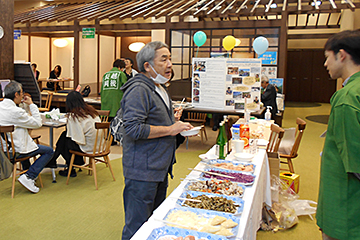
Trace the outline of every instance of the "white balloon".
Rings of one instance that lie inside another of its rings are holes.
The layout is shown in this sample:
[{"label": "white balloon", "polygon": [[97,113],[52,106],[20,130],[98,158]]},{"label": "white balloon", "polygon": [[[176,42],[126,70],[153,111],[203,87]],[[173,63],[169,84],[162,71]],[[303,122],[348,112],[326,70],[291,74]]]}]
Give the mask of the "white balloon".
[{"label": "white balloon", "polygon": [[257,37],[253,42],[253,47],[255,51],[258,55],[260,55],[264,53],[265,53],[269,46],[269,42],[268,41],[265,37],[261,36],[259,37]]}]

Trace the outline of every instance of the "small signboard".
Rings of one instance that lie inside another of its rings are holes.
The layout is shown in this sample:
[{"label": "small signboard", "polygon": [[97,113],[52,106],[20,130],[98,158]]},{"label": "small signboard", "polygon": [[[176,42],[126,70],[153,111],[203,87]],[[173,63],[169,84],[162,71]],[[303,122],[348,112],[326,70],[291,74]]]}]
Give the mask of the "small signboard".
[{"label": "small signboard", "polygon": [[262,65],[276,65],[277,63],[277,52],[266,52],[262,54],[257,57],[262,60]]},{"label": "small signboard", "polygon": [[14,32],[14,40],[20,40],[21,38],[21,30],[19,29],[15,29]]},{"label": "small signboard", "polygon": [[270,78],[269,80],[269,84],[273,84],[277,89],[277,93],[281,93],[282,95],[283,91],[283,85],[284,79],[282,78]]},{"label": "small signboard", "polygon": [[95,37],[95,28],[82,28],[82,38],[85,39],[92,39],[90,38],[94,39]]}]

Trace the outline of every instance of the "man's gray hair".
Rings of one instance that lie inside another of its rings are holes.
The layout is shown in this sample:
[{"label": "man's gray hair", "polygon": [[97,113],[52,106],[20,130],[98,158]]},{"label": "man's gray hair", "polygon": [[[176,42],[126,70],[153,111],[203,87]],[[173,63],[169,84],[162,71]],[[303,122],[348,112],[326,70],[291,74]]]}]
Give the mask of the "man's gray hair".
[{"label": "man's gray hair", "polygon": [[148,43],[137,53],[136,58],[138,66],[139,71],[145,73],[146,71],[144,67],[144,63],[148,62],[153,66],[154,64],[153,59],[154,61],[156,50],[163,48],[164,47],[165,47],[169,49],[168,45],[162,42],[158,41],[154,41],[149,43]]},{"label": "man's gray hair", "polygon": [[268,83],[269,83],[269,78],[266,76],[262,76],[261,83],[265,82]]},{"label": "man's gray hair", "polygon": [[20,92],[22,89],[22,84],[16,81],[13,80],[5,86],[4,91],[5,96],[4,97],[9,99],[14,100],[16,91],[17,92]]}]

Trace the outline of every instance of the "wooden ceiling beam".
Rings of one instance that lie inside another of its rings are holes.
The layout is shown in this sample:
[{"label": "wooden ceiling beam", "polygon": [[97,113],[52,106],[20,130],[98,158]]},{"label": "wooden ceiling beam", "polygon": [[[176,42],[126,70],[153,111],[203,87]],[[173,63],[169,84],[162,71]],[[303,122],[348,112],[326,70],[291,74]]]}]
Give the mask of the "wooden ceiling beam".
[{"label": "wooden ceiling beam", "polygon": [[82,4],[64,9],[64,11],[59,12],[54,15],[53,17],[49,18],[43,18],[42,21],[47,21],[49,22],[56,21],[60,22],[66,20],[70,17],[75,15],[79,12],[83,11],[89,7],[91,5],[84,3],[82,3]]},{"label": "wooden ceiling beam", "polygon": [[[166,10],[169,5],[172,6],[169,8],[174,8],[175,4],[178,3],[179,3],[179,1],[176,0],[169,0],[171,1],[167,1],[169,2],[160,7],[156,9],[152,10],[144,15],[143,16],[144,20],[145,19],[156,16],[158,14],[164,12],[164,8],[166,8]],[[182,2],[181,0],[180,3],[181,2]]]},{"label": "wooden ceiling beam", "polygon": [[[165,4],[161,1],[159,1],[159,2],[150,7],[145,9],[141,11],[136,12],[136,13],[131,16],[131,19],[135,19],[136,17],[137,16],[145,18],[144,16],[150,13],[150,14],[155,10],[153,9],[157,9],[158,6],[164,5]],[[142,13],[146,13],[146,14],[145,15]],[[149,12],[147,13],[145,12]]]},{"label": "wooden ceiling beam", "polygon": [[189,2],[186,0],[179,0],[181,1],[176,1],[176,2],[173,6],[169,7],[158,13],[157,12],[154,16],[156,20],[157,19],[161,17],[166,15],[179,5],[184,3],[185,2]]},{"label": "wooden ceiling beam", "polygon": [[[135,2],[138,3],[130,6],[129,7],[129,8],[124,9],[121,11],[116,13],[109,16],[108,17],[109,20],[112,20],[119,17],[124,13],[128,12],[134,9],[138,9],[137,8],[141,9],[145,6],[141,6],[144,4],[148,2],[148,1],[144,0],[146,1],[139,1]],[[149,5],[148,3],[146,6]]]},{"label": "wooden ceiling beam", "polygon": [[75,4],[64,6],[64,7],[60,9],[56,8],[54,12],[53,11],[49,11],[46,15],[41,16],[37,16],[35,19],[31,19],[30,22],[39,22],[39,23],[47,21],[50,22],[52,21],[48,20],[52,18],[53,17],[57,18],[56,17],[68,11],[70,11],[75,8],[77,8],[85,3],[81,3],[83,4]]},{"label": "wooden ceiling beam", "polygon": [[132,10],[126,11],[124,11],[126,12],[118,17],[121,19],[123,19],[127,17],[125,16],[131,15],[133,13],[140,11],[142,9],[143,9],[147,10],[149,6],[150,6],[154,3],[150,1],[152,0],[145,2],[148,3],[144,5]]},{"label": "wooden ceiling beam", "polygon": [[[205,14],[211,14],[213,11],[218,10],[219,10],[223,7],[221,6],[222,4],[225,0],[222,0],[217,4],[210,10]],[[220,5],[220,9],[218,9],[219,7]]]},{"label": "wooden ceiling beam", "polygon": [[[200,12],[204,10],[204,12],[207,7],[208,6],[216,0],[211,0],[199,9],[193,14],[194,16],[198,14]],[[235,1],[237,0],[233,0]]]},{"label": "wooden ceiling beam", "polygon": [[178,8],[167,14],[167,17],[169,17],[173,14],[178,11],[180,12],[181,9],[186,7],[186,6],[195,2],[197,1],[195,0],[191,0],[189,1],[185,4],[183,5],[179,8]]},{"label": "wooden ceiling beam", "polygon": [[70,17],[67,17],[67,22],[72,21],[76,19],[79,21],[80,21],[87,18],[87,16],[92,15],[96,13],[98,13],[110,8],[118,4],[118,2],[113,1],[111,2],[103,2],[99,4],[98,5],[94,4],[88,8],[83,10],[83,11],[74,15]]},{"label": "wooden ceiling beam", "polygon": [[247,4],[248,0],[244,0],[244,1],[238,9],[237,9],[235,13],[238,14],[245,5],[246,7],[246,2]]},{"label": "wooden ceiling beam", "polygon": [[40,17],[47,16],[51,16],[52,13],[53,15],[55,11],[58,11],[63,9],[61,8],[65,8],[66,5],[74,5],[72,4],[60,4],[58,5],[54,5],[51,7],[40,13],[37,13],[37,11],[34,11],[32,15],[29,17],[21,20],[21,23],[31,22],[31,20],[36,19],[38,19]]},{"label": "wooden ceiling beam", "polygon": [[[134,4],[134,2],[130,1],[126,2],[123,3],[123,4],[108,11],[106,11],[102,13],[95,14],[89,17],[87,17],[87,20],[90,21],[96,19],[98,19],[100,21],[107,18],[112,15],[118,13],[118,12],[128,8],[130,6]],[[144,0],[141,0],[137,2],[144,2]]]},{"label": "wooden ceiling beam", "polygon": [[222,14],[224,14],[229,8],[233,6],[233,4],[238,0],[234,0],[227,6],[226,7],[221,13]]},{"label": "wooden ceiling beam", "polygon": [[327,39],[333,35],[333,34],[328,33],[330,34],[288,34],[288,39]]}]

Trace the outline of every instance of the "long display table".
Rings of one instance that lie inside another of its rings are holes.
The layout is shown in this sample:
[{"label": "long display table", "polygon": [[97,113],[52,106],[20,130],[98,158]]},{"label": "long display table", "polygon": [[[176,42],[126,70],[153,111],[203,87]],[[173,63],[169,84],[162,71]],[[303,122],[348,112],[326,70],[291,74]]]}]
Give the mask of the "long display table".
[{"label": "long display table", "polygon": [[[251,240],[256,239],[256,233],[260,225],[263,204],[264,202],[271,207],[271,200],[270,179],[269,166],[266,151],[262,149],[256,154],[252,162],[255,166],[254,174],[256,177],[252,186],[246,187],[243,198],[244,202],[244,208],[240,218],[239,230],[235,238],[230,238],[232,239]],[[132,238],[132,240],[146,240],[151,233],[153,229],[161,227],[165,225],[165,224],[158,220],[163,220],[169,210],[177,206],[176,199],[180,196],[189,180],[197,178],[200,176],[201,172],[196,171],[192,171],[186,178],[154,212],[147,222],[146,221]],[[195,168],[196,169],[203,170],[208,167],[203,162],[199,162]],[[232,160],[233,156],[229,155],[227,159]],[[212,148],[209,152],[213,150]]]}]

